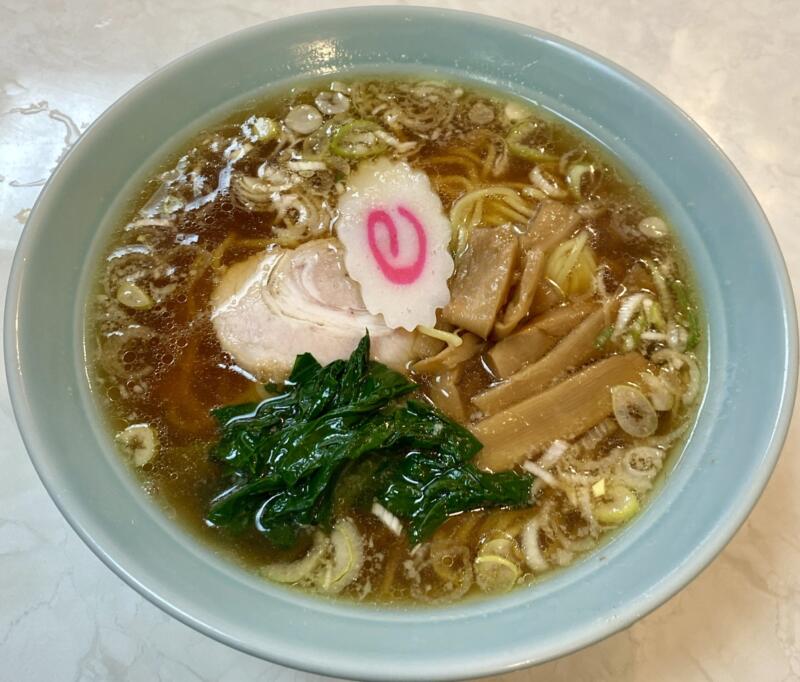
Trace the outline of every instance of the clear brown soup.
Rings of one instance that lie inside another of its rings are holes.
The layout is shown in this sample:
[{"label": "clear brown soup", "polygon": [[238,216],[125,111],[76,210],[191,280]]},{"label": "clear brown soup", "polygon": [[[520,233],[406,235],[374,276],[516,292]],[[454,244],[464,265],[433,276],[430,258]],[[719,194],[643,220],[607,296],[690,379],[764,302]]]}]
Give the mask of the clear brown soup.
[{"label": "clear brown soup", "polygon": [[[421,548],[394,534],[368,509],[346,510],[363,540],[364,564],[357,578],[340,592],[349,598],[382,603],[436,603],[530,583],[592,550],[607,534],[634,517],[691,422],[699,388],[687,317],[696,320],[695,301],[681,249],[644,189],[587,138],[541,112],[496,93],[449,84],[419,87],[418,79],[392,81],[354,81],[333,86],[350,104],[346,112],[322,116],[331,133],[353,118],[375,121],[399,142],[417,143],[409,152],[390,146],[381,154],[403,159],[427,173],[448,216],[455,202],[478,188],[500,186],[513,189],[531,221],[545,201],[561,203],[580,215],[568,239],[583,235],[596,268],[581,280],[580,272],[559,289],[545,277],[518,330],[556,308],[621,299],[640,293],[659,306],[666,323],[662,329],[640,309],[631,324],[648,325],[598,342],[589,359],[567,370],[559,381],[606,357],[639,352],[660,387],[640,386],[654,405],[661,400],[656,431],[642,439],[625,432],[611,414],[586,433],[564,439],[569,447],[548,470],[552,482],[537,481],[528,507],[469,511],[449,518]],[[230,186],[215,192],[225,175],[255,177],[263,163],[307,158],[313,145],[307,133],[246,144],[242,123],[267,118],[281,126],[290,108],[313,102],[331,83],[318,83],[242,107],[188,141],[179,153],[163,161],[131,201],[130,210],[114,232],[98,268],[97,285],[88,306],[87,336],[93,389],[115,434],[134,424],[146,424],[157,433],[158,454],[138,470],[144,488],[167,512],[204,542],[253,570],[303,557],[312,542],[310,531],[290,550],[278,550],[251,525],[240,532],[217,527],[206,521],[209,502],[225,487],[225,471],[207,455],[219,432],[210,411],[217,406],[260,400],[266,395],[261,384],[222,350],[210,320],[210,295],[226,268],[264,250],[275,238],[276,211],[255,210]],[[334,156],[325,173],[305,173],[302,182],[314,187],[323,218],[299,242],[331,235],[337,195],[361,159]],[[461,420],[469,425],[482,416],[469,400],[499,381],[487,355],[499,339],[489,336],[478,353],[461,364],[456,382],[468,408]],[[478,230],[515,223],[502,200],[490,197],[483,202]],[[522,143],[550,160],[533,160],[514,146],[513,132],[525,119],[539,122]],[[422,398],[440,404],[436,378],[409,370]],[[133,282],[148,300],[141,305],[128,306],[119,299],[120,285]],[[419,355],[438,353],[443,344],[420,338]],[[611,489],[628,491],[632,499],[611,499]],[[401,111],[400,124],[386,114],[393,107]],[[474,563],[478,556],[492,557],[484,569]],[[538,184],[531,177],[533,167],[541,169]],[[618,316],[609,312],[610,330]],[[538,547],[531,560],[531,541]]]}]

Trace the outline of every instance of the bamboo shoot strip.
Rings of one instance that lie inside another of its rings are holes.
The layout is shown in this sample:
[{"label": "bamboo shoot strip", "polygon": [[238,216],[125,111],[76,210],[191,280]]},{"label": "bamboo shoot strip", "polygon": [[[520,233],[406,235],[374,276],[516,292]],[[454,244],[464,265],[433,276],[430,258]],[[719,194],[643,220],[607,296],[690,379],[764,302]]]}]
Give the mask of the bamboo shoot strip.
[{"label": "bamboo shoot strip", "polygon": [[553,387],[514,405],[501,413],[483,420],[469,428],[484,445],[477,458],[479,468],[497,472],[510,469],[557,438],[571,440],[597,424],[612,413],[611,389],[614,385],[637,382],[642,371],[647,368],[647,362],[639,353],[634,352],[623,355],[613,356],[595,363]]},{"label": "bamboo shoot strip", "polygon": [[473,231],[466,252],[460,257],[451,286],[451,300],[442,313],[442,318],[453,325],[463,328],[485,339],[492,330],[499,311],[506,301],[519,257],[519,240],[510,227],[480,228]]},{"label": "bamboo shoot strip", "polygon": [[598,309],[598,304],[593,302],[580,302],[570,305],[557,308],[535,318],[509,336],[495,344],[487,354],[487,361],[495,376],[501,379],[506,379],[525,366],[537,361],[555,346],[558,340],[575,328],[587,315]]},{"label": "bamboo shoot strip", "polygon": [[551,351],[538,361],[514,374],[505,382],[489,389],[473,397],[473,403],[487,415],[491,415],[509,406],[543,390],[552,382],[569,370],[578,368],[594,356],[597,352],[595,340],[606,324],[606,311],[599,309],[587,318],[555,346]]},{"label": "bamboo shoot strip", "polygon": [[522,260],[522,272],[520,278],[506,307],[495,323],[494,332],[496,337],[502,339],[512,333],[518,325],[529,313],[535,295],[545,269],[545,259],[543,251],[539,249],[530,249],[524,253]]}]

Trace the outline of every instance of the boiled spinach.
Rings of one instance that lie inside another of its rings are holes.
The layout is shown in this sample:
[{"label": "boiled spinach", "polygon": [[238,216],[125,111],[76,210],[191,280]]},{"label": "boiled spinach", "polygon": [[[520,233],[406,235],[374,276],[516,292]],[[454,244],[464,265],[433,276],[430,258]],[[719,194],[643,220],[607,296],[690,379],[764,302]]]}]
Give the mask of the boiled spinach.
[{"label": "boiled spinach", "polygon": [[[212,413],[220,425],[220,440],[211,450],[211,457],[224,465],[230,478],[228,487],[212,501],[207,518],[215,525],[240,528],[253,524],[276,546],[292,546],[301,527],[331,524],[334,503],[364,506],[375,499],[408,524],[409,541],[422,542],[452,513],[486,507],[525,505],[529,501],[531,476],[512,472],[494,474],[479,471],[471,462],[482,445],[470,432],[427,404],[407,397],[417,386],[403,375],[369,359],[370,337],[365,336],[348,360],[337,360],[323,367],[310,354],[299,355],[282,391],[260,402],[218,408]],[[370,474],[358,480],[355,474],[369,464]],[[340,494],[350,485],[349,495]]]}]

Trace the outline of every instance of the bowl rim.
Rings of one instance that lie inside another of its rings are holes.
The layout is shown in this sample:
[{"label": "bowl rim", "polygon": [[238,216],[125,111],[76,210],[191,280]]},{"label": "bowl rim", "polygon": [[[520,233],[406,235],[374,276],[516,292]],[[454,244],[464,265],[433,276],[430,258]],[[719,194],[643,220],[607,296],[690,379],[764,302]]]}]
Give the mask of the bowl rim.
[{"label": "bowl rim", "polygon": [[[536,661],[540,663],[566,655],[618,632],[664,603],[704,570],[731,539],[744,522],[761,495],[776,464],[787,435],[797,389],[798,345],[796,308],[789,275],[775,235],[761,206],[739,171],[712,138],[689,116],[666,96],[625,68],[575,43],[527,25],[474,12],[414,6],[380,6],[376,7],[351,7],[302,13],[250,26],[208,42],[169,62],[131,88],[108,107],[89,127],[61,161],[40,192],[16,248],[9,277],[4,316],[4,359],[10,397],[16,421],[32,463],[42,483],[63,516],[90,549],[119,577],[149,601],[180,621],[216,640],[249,654],[264,658],[265,654],[184,611],[138,580],[99,545],[88,528],[75,518],[62,498],[56,481],[49,478],[46,448],[39,440],[33,411],[27,399],[25,382],[21,372],[18,327],[19,299],[35,236],[47,228],[45,223],[37,219],[47,201],[49,188],[54,178],[69,170],[70,163],[82,141],[129,101],[147,92],[148,88],[178,66],[193,60],[198,53],[234,43],[269,26],[272,30],[287,29],[335,15],[372,15],[377,18],[387,18],[436,16],[440,18],[466,20],[552,43],[589,60],[615,73],[684,118],[689,128],[713,150],[722,162],[729,178],[760,217],[759,236],[766,249],[780,289],[780,305],[786,322],[784,342],[787,358],[781,385],[780,404],[763,462],[741,495],[736,512],[719,523],[721,532],[684,561],[653,590],[638,601],[628,603],[610,620],[575,633],[567,645]],[[481,665],[472,661],[468,671],[451,663],[439,665],[427,679],[475,677],[525,667],[532,662],[502,654],[487,655]],[[269,656],[270,661],[317,673],[345,677],[365,673],[356,663],[348,668],[330,668],[323,662],[300,661],[276,652]],[[396,671],[372,670],[372,679],[406,679]]]}]

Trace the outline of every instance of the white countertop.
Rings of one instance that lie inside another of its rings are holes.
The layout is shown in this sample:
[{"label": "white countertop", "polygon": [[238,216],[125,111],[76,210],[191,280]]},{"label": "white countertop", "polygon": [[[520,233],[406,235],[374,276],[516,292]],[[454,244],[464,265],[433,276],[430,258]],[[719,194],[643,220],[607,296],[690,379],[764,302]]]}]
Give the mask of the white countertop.
[{"label": "white countertop", "polygon": [[[591,48],[645,78],[689,113],[718,143],[744,175],[768,215],[784,253],[797,291],[800,277],[800,10],[797,0],[718,0],[709,4],[682,0],[498,0],[415,3],[469,9],[534,25]],[[28,682],[72,680],[187,681],[323,680],[269,664],[220,645],[165,615],[125,585],[87,549],[54,508],[27,458],[12,415],[3,376],[0,394],[0,681]],[[58,159],[88,124],[129,88],[168,61],[212,39],[247,26],[291,13],[365,3],[355,1],[139,0],[134,2],[87,0],[0,0],[0,278],[3,297],[12,255],[29,210]],[[774,476],[752,515],[724,552],[687,589],[631,628],[574,655],[536,668],[496,678],[509,682],[800,680],[800,421],[796,419]]]}]

